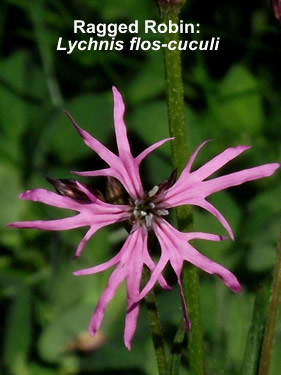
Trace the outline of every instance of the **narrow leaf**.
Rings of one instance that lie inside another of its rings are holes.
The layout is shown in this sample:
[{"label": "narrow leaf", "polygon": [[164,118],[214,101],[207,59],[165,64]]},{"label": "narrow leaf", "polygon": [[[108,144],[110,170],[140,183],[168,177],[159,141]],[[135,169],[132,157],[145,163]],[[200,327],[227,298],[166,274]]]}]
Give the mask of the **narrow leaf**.
[{"label": "narrow leaf", "polygon": [[252,318],[251,324],[249,330],[241,371],[241,375],[255,375],[257,371],[260,354],[261,347],[266,318],[267,302],[268,299],[266,291],[263,286],[260,286],[258,290],[256,295]]},{"label": "narrow leaf", "polygon": [[267,318],[266,323],[262,346],[260,363],[259,364],[259,375],[268,375],[270,371],[272,352],[276,331],[277,319],[279,311],[281,298],[281,230],[278,243],[278,249],[276,261],[274,270],[272,286]]},{"label": "narrow leaf", "polygon": [[25,364],[26,366],[26,360],[31,340],[31,322],[30,318],[31,310],[31,294],[29,288],[24,287],[20,288],[19,292],[12,304],[11,309],[8,316],[5,334],[4,362],[10,374],[27,374]]},{"label": "narrow leaf", "polygon": [[177,331],[172,345],[171,354],[169,361],[169,374],[172,375],[178,375],[180,370],[181,354],[182,351],[184,338],[186,333],[186,329],[184,320],[182,318],[182,320]]}]

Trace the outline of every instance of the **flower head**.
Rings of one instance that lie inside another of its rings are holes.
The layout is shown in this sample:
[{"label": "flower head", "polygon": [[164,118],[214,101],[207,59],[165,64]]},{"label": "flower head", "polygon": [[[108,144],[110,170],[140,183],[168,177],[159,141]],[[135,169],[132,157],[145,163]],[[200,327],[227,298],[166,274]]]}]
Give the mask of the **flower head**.
[{"label": "flower head", "polygon": [[[207,180],[211,175],[248,148],[244,146],[229,148],[192,173],[191,168],[196,155],[206,142],[202,143],[195,151],[176,183],[174,172],[168,181],[145,192],[141,182],[139,170],[140,163],[148,154],[172,138],[164,139],[152,145],[136,157],[133,158],[128,140],[126,127],[123,119],[125,107],[119,91],[113,87],[114,103],[114,124],[118,151],[118,155],[113,153],[83,129],[78,126],[70,114],[66,113],[86,144],[102,158],[108,165],[105,169],[75,173],[82,176],[106,176],[117,179],[124,187],[129,196],[125,204],[113,204],[106,202],[96,193],[77,181],[51,180],[58,193],[54,193],[43,189],[34,189],[21,194],[20,198],[76,211],[77,215],[58,220],[15,222],[8,226],[20,228],[34,228],[46,230],[65,230],[84,226],[90,227],[78,246],[75,256],[79,256],[85,244],[96,231],[105,226],[118,222],[129,221],[131,225],[130,233],[122,248],[113,258],[102,264],[86,269],[74,272],[75,275],[83,275],[101,272],[111,267],[116,266],[110,277],[91,318],[89,330],[92,335],[99,329],[107,306],[121,283],[126,279],[127,295],[127,309],[124,338],[125,344],[129,349],[135,331],[139,309],[139,302],[157,282],[165,289],[170,289],[161,273],[169,262],[176,274],[180,291],[182,305],[187,328],[189,324],[180,275],[185,260],[209,273],[218,275],[232,291],[238,292],[242,289],[235,276],[228,270],[199,253],[188,241],[195,239],[202,239],[214,241],[222,241],[226,237],[205,233],[182,233],[171,226],[165,218],[169,213],[170,208],[187,204],[198,205],[216,216],[233,239],[233,235],[230,227],[223,215],[205,199],[213,193],[249,181],[272,175],[279,166],[277,163],[263,165]],[[155,264],[149,252],[147,242],[149,233],[155,233],[161,248],[160,260]],[[151,278],[140,293],[140,285],[142,270],[145,264],[151,271]]]}]

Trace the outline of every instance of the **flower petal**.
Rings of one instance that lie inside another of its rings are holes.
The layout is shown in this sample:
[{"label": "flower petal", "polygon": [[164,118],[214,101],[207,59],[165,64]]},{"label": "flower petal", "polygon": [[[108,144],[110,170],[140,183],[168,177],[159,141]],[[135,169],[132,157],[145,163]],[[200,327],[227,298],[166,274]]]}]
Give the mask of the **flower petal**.
[{"label": "flower petal", "polygon": [[218,219],[218,220],[226,230],[228,233],[231,239],[234,240],[234,236],[231,228],[229,224],[222,214],[221,214],[219,210],[215,208],[212,204],[204,199],[202,199],[199,194],[198,199],[194,198],[188,198],[184,192],[183,193],[173,197],[169,198],[166,199],[165,203],[167,208],[179,206],[187,204],[198,206],[208,211]]},{"label": "flower petal", "polygon": [[129,351],[131,348],[131,342],[133,338],[136,329],[137,321],[139,313],[139,304],[135,304],[133,308],[128,309],[126,313],[125,325],[124,336],[124,341],[125,345]]},{"label": "flower petal", "polygon": [[246,150],[247,150],[251,147],[249,146],[235,146],[237,147],[232,147],[228,148],[218,155],[216,156],[194,172],[193,173],[197,176],[199,180],[203,181],[206,178],[210,176],[215,172],[221,168],[230,161],[235,158],[239,155]]},{"label": "flower petal", "polygon": [[131,232],[123,245],[121,249],[113,258],[108,261],[93,267],[88,268],[73,272],[73,275],[78,276],[93,274],[101,272],[111,267],[121,261],[122,256],[123,256],[126,251],[130,251],[135,245],[135,236],[134,238],[133,233],[131,230]]},{"label": "flower petal", "polygon": [[108,282],[107,286],[104,290],[99,300],[94,313],[91,318],[89,328],[90,335],[94,335],[99,328],[101,324],[106,308],[109,302],[113,297],[118,287],[128,274],[128,262],[132,256],[133,251],[135,248],[139,234],[139,230],[132,230],[119,254],[122,253],[119,263],[111,275]]},{"label": "flower petal", "polygon": [[118,162],[113,165],[115,166],[108,168],[99,170],[78,172],[79,171],[72,171],[72,173],[82,176],[110,176],[115,178],[119,180],[132,198],[135,199],[139,197],[143,194],[143,190],[139,174],[139,167],[136,162],[132,155],[128,155],[124,160],[118,158]]},{"label": "flower petal", "polygon": [[281,166],[277,163],[272,163],[255,167],[236,172],[213,179],[208,181],[202,182],[201,194],[205,197],[215,192],[223,190],[230,187],[239,185],[244,183],[250,181],[270,176]]},{"label": "flower petal", "polygon": [[67,230],[85,226],[91,227],[78,246],[75,257],[79,256],[85,244],[92,235],[98,230],[103,227],[114,223],[120,221],[126,220],[129,216],[128,207],[124,205],[114,205],[106,203],[98,199],[81,184],[77,183],[79,187],[88,197],[93,203],[79,203],[75,200],[69,197],[64,196],[42,189],[36,189],[27,191],[21,194],[20,198],[39,202],[61,208],[80,211],[80,214],[66,218],[54,220],[42,220],[15,222],[7,225],[10,227],[47,230],[57,231],[62,230]]},{"label": "flower petal", "polygon": [[66,112],[79,134],[83,137],[85,143],[95,151],[96,151],[101,158],[106,161],[109,167],[98,171],[74,172],[73,173],[84,176],[111,176],[117,178],[122,184],[132,198],[135,199],[140,198],[143,194],[143,189],[139,173],[139,165],[145,156],[170,139],[165,139],[151,146],[139,155],[136,159],[132,156],[128,140],[126,127],[124,119],[125,106],[120,92],[113,86],[114,106],[114,124],[119,157],[114,154],[105,147],[88,133],[79,127],[71,116],[71,115]]},{"label": "flower petal", "polygon": [[69,197],[63,196],[53,192],[43,189],[32,189],[20,194],[19,198],[23,200],[29,200],[46,204],[51,206],[78,211],[84,206],[79,203],[73,199]]},{"label": "flower petal", "polygon": [[107,168],[98,170],[90,171],[72,171],[70,172],[76,175],[83,176],[95,177],[96,176],[109,176],[117,178],[116,172],[111,168]]},{"label": "flower petal", "polygon": [[189,244],[186,247],[186,251],[184,255],[185,257],[184,259],[188,261],[197,267],[201,269],[210,274],[215,274],[220,277],[226,286],[236,293],[240,292],[242,288],[240,284],[234,274],[222,266],[212,261],[206,257],[201,254]]},{"label": "flower petal", "polygon": [[176,260],[171,259],[171,264],[177,276],[178,286],[179,284],[180,295],[182,308],[185,324],[187,330],[189,330],[191,326],[190,319],[189,321],[188,315],[188,311],[185,298],[183,289],[181,281],[181,272],[183,264],[183,261],[177,262],[174,261]]},{"label": "flower petal", "polygon": [[176,183],[164,192],[162,196],[159,196],[159,201],[168,208],[174,207],[186,204],[191,204],[199,206],[207,210],[217,217],[218,219],[228,232],[233,240],[233,235],[230,226],[222,215],[215,207],[205,200],[205,198],[215,192],[253,180],[272,175],[279,166],[278,163],[267,164],[233,173],[206,181],[202,181],[208,177],[228,162],[249,148],[248,146],[240,146],[229,148],[215,157],[200,168],[189,174],[191,165],[199,149],[205,144],[201,144],[196,150]]},{"label": "flower petal", "polygon": [[225,228],[229,235],[232,240],[234,240],[234,236],[231,228],[229,224],[222,214],[221,214],[219,210],[214,207],[211,203],[203,199],[202,200],[198,199],[199,200],[193,201],[191,199],[190,204],[196,205],[205,209],[215,216],[222,225]]},{"label": "flower petal", "polygon": [[[190,330],[191,327],[191,323],[188,317],[188,311],[185,298],[183,289],[181,281],[180,274],[176,273],[177,275],[177,279],[180,291],[180,295],[182,307],[185,324],[187,330]],[[173,268],[175,269],[174,266]]]},{"label": "flower petal", "polygon": [[136,301],[137,302],[139,301],[146,296],[146,295],[154,286],[157,280],[159,280],[160,276],[162,272],[169,260],[169,255],[164,252],[163,251],[158,262],[156,266],[153,271],[149,280],[139,295]]},{"label": "flower petal", "polygon": [[237,292],[241,291],[241,287],[237,279],[230,271],[218,264],[212,261],[206,257],[201,254],[195,249],[187,242],[185,240],[181,232],[178,231],[164,220],[162,220],[160,225],[158,225],[156,230],[156,234],[159,240],[166,246],[170,246],[170,252],[179,251],[183,259],[191,263],[197,267],[201,269],[210,274],[215,274],[221,278],[225,285],[229,287],[232,291]]},{"label": "flower petal", "polygon": [[152,145],[139,154],[135,159],[137,164],[140,165],[140,164],[144,158],[150,154],[153,151],[157,148],[159,147],[168,141],[175,139],[172,136],[171,138],[167,138],[157,142]]},{"label": "flower petal", "polygon": [[[134,303],[138,296],[139,292],[143,266],[143,255],[147,247],[147,232],[144,232],[141,228],[135,231],[137,235],[136,242],[127,266],[128,271],[126,283],[128,300],[127,301],[127,308],[125,324],[124,338],[125,346],[130,350],[131,346],[131,342],[134,335],[136,329],[137,321],[139,310],[139,305]],[[132,307],[133,303],[135,305]]]},{"label": "flower petal", "polygon": [[123,160],[124,156],[126,158],[129,154],[131,157],[131,153],[130,146],[128,140],[127,131],[126,126],[123,119],[125,110],[125,106],[121,95],[117,88],[113,86],[112,88],[114,100],[114,120],[115,132],[117,144],[119,155]]},{"label": "flower petal", "polygon": [[103,319],[106,307],[116,292],[119,286],[126,277],[126,269],[121,262],[118,265],[111,275],[108,282],[107,286],[104,290],[99,300],[95,310],[90,320],[89,331],[90,335],[94,336],[96,332],[99,328]]},{"label": "flower petal", "polygon": [[54,231],[67,230],[77,228],[83,226],[87,226],[88,224],[80,213],[78,215],[71,217],[61,219],[53,220],[40,220],[30,221],[14,222],[7,225],[9,227],[20,228],[33,229],[37,229]]},{"label": "flower petal", "polygon": [[[138,166],[136,165],[131,166],[131,165],[124,165],[124,163],[120,161],[120,165],[114,169],[115,168],[108,168],[99,170],[78,172],[79,171],[72,171],[72,173],[77,175],[84,176],[92,176],[90,177],[99,176],[108,176],[113,177],[119,180],[127,191],[132,197],[132,198],[136,198],[141,195],[143,190],[138,173]],[[133,159],[132,164],[137,164]],[[128,164],[128,160],[125,162]],[[133,171],[130,173],[129,171]]]},{"label": "flower petal", "polygon": [[181,281],[181,273],[183,265],[183,258],[177,248],[173,251],[171,251],[171,246],[170,248],[169,242],[163,242],[161,236],[158,236],[162,252],[164,248],[167,253],[170,252],[170,263],[176,274],[179,287],[182,307],[185,324],[187,329],[190,329],[190,322],[188,318],[188,312],[184,294]]},{"label": "flower petal", "polygon": [[101,229],[97,226],[93,227],[91,227],[87,232],[80,242],[76,251],[75,254],[74,258],[75,258],[79,257],[86,243],[95,232],[99,229]]},{"label": "flower petal", "polygon": [[195,239],[200,239],[214,241],[220,241],[227,240],[227,237],[208,233],[200,232],[182,232],[182,233],[188,242],[189,241]]},{"label": "flower petal", "polygon": [[[147,250],[146,249],[144,256],[144,262],[150,270],[152,272],[155,268],[156,266],[149,254]],[[158,280],[157,280],[162,288],[166,290],[172,290],[171,286],[168,285],[164,277],[160,274]]]},{"label": "flower petal", "polygon": [[182,173],[183,174],[185,175],[190,173],[193,163],[199,152],[204,146],[204,145],[210,141],[211,140],[207,140],[203,142],[195,149],[195,150],[193,154],[191,156],[187,164]]}]

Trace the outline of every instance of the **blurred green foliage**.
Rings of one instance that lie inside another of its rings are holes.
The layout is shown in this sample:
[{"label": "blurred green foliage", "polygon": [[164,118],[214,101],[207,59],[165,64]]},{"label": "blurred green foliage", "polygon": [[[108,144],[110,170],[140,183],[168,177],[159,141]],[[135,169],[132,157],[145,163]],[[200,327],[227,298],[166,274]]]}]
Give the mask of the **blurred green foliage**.
[{"label": "blurred green foliage", "polygon": [[[130,374],[156,374],[156,366],[145,311],[141,312],[132,350],[128,352],[122,344],[126,292],[122,287],[109,306],[99,335],[92,340],[85,334],[90,316],[109,275],[105,273],[87,277],[74,278],[71,272],[109,259],[121,246],[126,234],[119,228],[106,228],[91,238],[79,260],[72,264],[72,257],[84,230],[75,230],[63,233],[14,230],[3,227],[6,223],[17,220],[48,219],[56,217],[58,210],[17,199],[17,194],[29,188],[40,187],[50,188],[42,177],[70,178],[70,170],[89,170],[102,166],[100,160],[83,144],[61,109],[66,108],[85,129],[114,150],[111,86],[116,85],[123,94],[127,107],[126,120],[133,150],[137,153],[150,144],[168,135],[163,61],[161,52],[123,51],[76,51],[69,55],[56,49],[58,37],[74,40],[82,36],[73,34],[73,19],[82,19],[88,22],[131,22],[135,20],[158,19],[156,6],[152,0],[78,1],[47,1],[2,0],[0,7],[0,196],[1,214],[0,256],[1,346],[0,371],[7,375]],[[268,6],[262,0],[253,3],[222,1],[205,3],[189,0],[182,14],[182,20],[201,24],[201,38],[222,37],[219,51],[182,53],[189,154],[204,139],[213,139],[198,156],[196,164],[202,163],[226,147],[243,143],[253,145],[252,149],[225,168],[224,172],[281,160],[280,63],[281,36]],[[232,269],[245,287],[241,295],[234,295],[216,278],[200,273],[203,321],[204,325],[208,374],[239,375],[256,292],[259,283],[270,283],[281,217],[280,205],[281,183],[277,174],[271,178],[251,183],[214,196],[213,200],[232,225],[236,238],[236,242],[209,243],[198,241],[197,247],[209,257]],[[167,342],[171,342],[181,318],[180,304],[176,285],[173,292],[159,292],[159,308]],[[168,144],[150,155],[141,169],[147,189],[169,176],[171,169]],[[195,210],[195,230],[225,234],[223,228],[210,216]],[[281,324],[279,320],[271,375],[278,375],[280,370]],[[188,374],[188,361],[184,350],[182,374]],[[104,182],[99,178],[86,181],[96,187],[102,187]],[[161,35],[146,35],[141,32],[140,37],[160,39]],[[121,34],[120,39],[128,40],[129,36]],[[173,276],[168,272],[167,277],[174,283]]]}]

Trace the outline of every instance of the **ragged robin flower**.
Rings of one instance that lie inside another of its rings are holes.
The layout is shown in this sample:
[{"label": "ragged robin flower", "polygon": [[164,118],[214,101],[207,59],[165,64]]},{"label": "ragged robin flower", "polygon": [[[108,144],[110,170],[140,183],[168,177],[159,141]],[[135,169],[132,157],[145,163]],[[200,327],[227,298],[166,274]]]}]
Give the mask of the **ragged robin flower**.
[{"label": "ragged robin flower", "polygon": [[[75,275],[86,275],[101,272],[116,265],[98,302],[89,324],[90,335],[94,335],[100,326],[107,306],[121,283],[126,279],[127,295],[127,308],[124,337],[125,345],[129,350],[136,327],[139,310],[139,302],[158,281],[163,289],[170,289],[161,273],[169,262],[176,274],[179,287],[183,311],[187,327],[189,326],[186,306],[181,283],[181,271],[185,260],[210,274],[216,274],[233,292],[239,292],[241,287],[237,279],[230,271],[199,253],[189,242],[194,239],[221,241],[226,237],[205,233],[183,233],[171,226],[166,219],[171,208],[187,204],[199,206],[214,215],[226,229],[231,238],[234,238],[230,226],[222,215],[206,198],[213,193],[253,180],[272,175],[280,165],[276,163],[263,165],[207,180],[206,179],[230,161],[250,147],[240,146],[228,148],[195,171],[190,170],[198,152],[206,142],[202,143],[195,151],[176,182],[173,175],[167,182],[152,188],[149,192],[144,191],[140,178],[139,167],[145,156],[172,138],[164,139],[152,145],[136,157],[132,156],[123,117],[125,109],[121,95],[117,89],[113,87],[114,103],[114,123],[118,152],[117,156],[84,130],[78,126],[70,114],[66,113],[84,142],[104,160],[108,166],[101,170],[73,173],[83,176],[106,176],[118,180],[123,186],[129,197],[124,204],[114,204],[106,202],[87,186],[76,181],[53,180],[52,182],[58,193],[42,189],[29,190],[20,195],[21,199],[35,201],[53,206],[76,211],[77,215],[57,220],[14,222],[8,226],[19,228],[33,228],[60,231],[84,226],[89,228],[78,246],[75,256],[79,256],[85,244],[93,234],[101,228],[117,222],[129,222],[131,227],[128,237],[120,251],[111,259],[104,263],[90,268],[74,272]],[[148,237],[150,233],[154,233],[161,247],[161,255],[156,265],[153,260],[147,245]],[[151,271],[151,277],[140,293],[141,272],[145,264]]]}]

